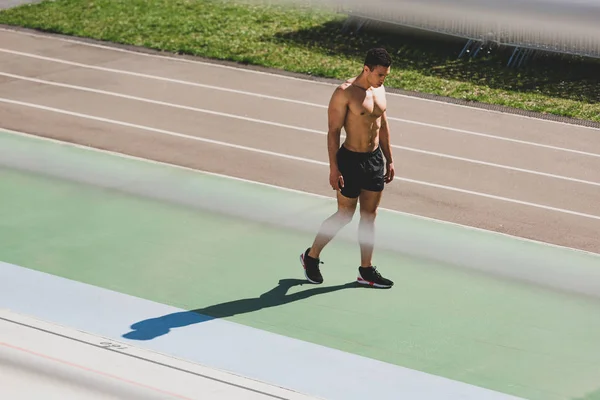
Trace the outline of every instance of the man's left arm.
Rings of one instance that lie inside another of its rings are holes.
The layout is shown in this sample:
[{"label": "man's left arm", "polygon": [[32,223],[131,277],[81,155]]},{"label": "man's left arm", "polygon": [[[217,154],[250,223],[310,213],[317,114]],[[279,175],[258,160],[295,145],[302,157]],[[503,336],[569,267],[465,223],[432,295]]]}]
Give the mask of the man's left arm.
[{"label": "man's left arm", "polygon": [[392,154],[390,139],[390,130],[387,117],[387,110],[383,113],[381,122],[380,133],[380,143],[382,151],[386,160],[386,169],[385,180],[387,184],[392,181],[394,177],[395,173],[394,168],[394,162]]}]

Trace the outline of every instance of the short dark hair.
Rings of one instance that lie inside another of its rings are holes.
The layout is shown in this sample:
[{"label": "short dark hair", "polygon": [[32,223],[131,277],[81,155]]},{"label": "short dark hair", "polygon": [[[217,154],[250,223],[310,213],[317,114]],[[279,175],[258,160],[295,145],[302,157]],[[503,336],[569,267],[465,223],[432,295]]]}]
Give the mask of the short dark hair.
[{"label": "short dark hair", "polygon": [[364,65],[368,66],[371,70],[378,66],[389,67],[392,62],[391,57],[387,51],[383,48],[371,48],[367,53],[365,58]]}]

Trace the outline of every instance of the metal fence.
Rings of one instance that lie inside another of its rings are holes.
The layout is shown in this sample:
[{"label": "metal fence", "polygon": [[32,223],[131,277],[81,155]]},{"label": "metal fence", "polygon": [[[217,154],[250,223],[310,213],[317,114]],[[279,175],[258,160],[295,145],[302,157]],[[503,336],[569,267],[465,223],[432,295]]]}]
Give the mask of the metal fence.
[{"label": "metal fence", "polygon": [[462,38],[476,42],[512,46],[519,48],[541,50],[600,58],[600,0],[426,0],[297,0],[283,0],[279,2],[310,4],[314,6],[326,6],[348,15],[368,20],[416,28]]}]

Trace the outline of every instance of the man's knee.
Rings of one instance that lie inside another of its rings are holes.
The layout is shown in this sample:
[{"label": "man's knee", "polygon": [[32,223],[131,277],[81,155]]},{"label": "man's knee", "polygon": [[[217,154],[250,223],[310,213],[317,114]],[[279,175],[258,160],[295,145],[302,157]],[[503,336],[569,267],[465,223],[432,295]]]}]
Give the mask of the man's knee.
[{"label": "man's knee", "polygon": [[354,209],[344,208],[339,208],[337,212],[337,217],[340,224],[345,225],[349,224],[352,221],[354,213]]},{"label": "man's knee", "polygon": [[365,222],[371,222],[375,220],[377,215],[377,210],[369,210],[361,209],[360,214],[361,220]]}]

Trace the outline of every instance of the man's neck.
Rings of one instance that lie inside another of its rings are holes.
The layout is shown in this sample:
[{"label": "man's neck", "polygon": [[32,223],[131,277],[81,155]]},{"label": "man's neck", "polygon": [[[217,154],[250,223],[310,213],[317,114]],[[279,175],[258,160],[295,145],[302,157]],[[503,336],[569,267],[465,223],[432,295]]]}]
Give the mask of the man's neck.
[{"label": "man's neck", "polygon": [[353,83],[353,85],[354,85],[363,89],[364,90],[368,90],[372,87],[371,86],[367,81],[364,76],[363,73],[360,73],[355,79]]}]

